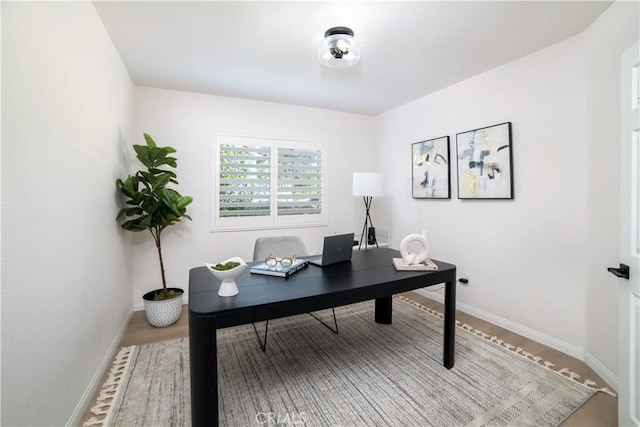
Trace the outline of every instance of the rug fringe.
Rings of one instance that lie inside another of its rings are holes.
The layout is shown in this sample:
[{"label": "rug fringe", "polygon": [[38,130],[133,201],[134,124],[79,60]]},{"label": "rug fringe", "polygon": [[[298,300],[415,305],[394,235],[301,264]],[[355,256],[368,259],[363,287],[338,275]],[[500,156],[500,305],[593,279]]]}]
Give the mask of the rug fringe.
[{"label": "rug fringe", "polygon": [[91,408],[91,413],[101,418],[92,417],[83,424],[84,427],[95,426],[103,426],[107,425],[110,414],[112,404],[115,400],[121,388],[122,379],[128,369],[132,354],[136,346],[122,347],[115,358],[107,379],[100,390],[96,405]]},{"label": "rug fringe", "polygon": [[[484,333],[484,332],[469,325],[456,320],[456,326],[461,329],[507,350],[548,370],[564,377],[593,391],[605,393],[613,397],[617,397],[617,394],[605,387],[600,387],[595,381],[588,379],[584,380],[583,382],[579,381],[580,375],[566,368],[556,370],[552,368],[556,366],[551,362],[543,360],[542,357],[536,356],[526,351],[520,347],[517,347],[505,342],[501,339]],[[439,318],[444,320],[444,315],[436,310],[423,305],[403,295],[394,295],[400,300]]]}]

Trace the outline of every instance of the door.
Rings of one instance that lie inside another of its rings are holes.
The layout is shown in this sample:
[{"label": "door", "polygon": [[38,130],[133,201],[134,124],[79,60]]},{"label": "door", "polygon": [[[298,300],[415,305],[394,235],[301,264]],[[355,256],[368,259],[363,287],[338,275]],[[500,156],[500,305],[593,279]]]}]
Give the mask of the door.
[{"label": "door", "polygon": [[640,42],[636,42],[622,57],[621,96],[621,225],[620,248],[621,267],[609,269],[619,277],[620,298],[619,369],[618,378],[619,426],[640,426],[640,249],[640,92]]}]

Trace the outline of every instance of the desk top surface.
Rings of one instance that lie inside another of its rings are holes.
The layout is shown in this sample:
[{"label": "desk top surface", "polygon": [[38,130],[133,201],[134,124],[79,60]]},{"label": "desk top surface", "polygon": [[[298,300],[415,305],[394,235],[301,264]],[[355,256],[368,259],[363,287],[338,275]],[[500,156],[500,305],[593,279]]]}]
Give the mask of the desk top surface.
[{"label": "desk top surface", "polygon": [[[434,260],[439,267],[438,271],[397,271],[392,264],[392,258],[399,257],[399,252],[391,249],[378,248],[361,251],[354,251],[351,261],[324,267],[310,265],[287,278],[249,273],[250,266],[257,263],[249,263],[249,267],[236,281],[239,291],[238,295],[231,297],[221,297],[217,295],[220,283],[204,266],[191,269],[189,279],[189,310],[194,313],[207,314],[221,314],[229,311],[282,303],[294,304],[299,300],[329,296],[333,298],[364,291],[370,292],[377,287],[387,286],[391,284],[408,285],[413,288],[435,285],[451,279],[451,273],[455,274],[456,265]],[[418,281],[423,286],[410,286],[410,282],[415,285]]]}]

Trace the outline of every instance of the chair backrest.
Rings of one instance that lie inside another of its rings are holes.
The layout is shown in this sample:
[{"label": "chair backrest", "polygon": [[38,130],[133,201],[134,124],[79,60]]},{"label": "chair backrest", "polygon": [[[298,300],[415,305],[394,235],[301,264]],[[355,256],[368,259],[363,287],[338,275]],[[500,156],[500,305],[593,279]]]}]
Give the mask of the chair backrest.
[{"label": "chair backrest", "polygon": [[265,237],[256,239],[253,258],[254,261],[262,261],[271,254],[275,257],[285,257],[294,255],[299,256],[304,256],[308,255],[304,242],[298,236],[276,236],[274,237]]}]

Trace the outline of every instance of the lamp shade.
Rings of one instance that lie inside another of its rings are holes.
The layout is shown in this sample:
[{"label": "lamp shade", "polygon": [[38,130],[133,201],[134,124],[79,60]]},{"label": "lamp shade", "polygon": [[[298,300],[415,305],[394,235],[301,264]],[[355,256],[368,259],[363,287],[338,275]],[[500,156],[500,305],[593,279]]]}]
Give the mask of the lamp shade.
[{"label": "lamp shade", "polygon": [[384,193],[384,188],[383,175],[379,173],[357,173],[353,173],[353,196],[382,196]]}]

